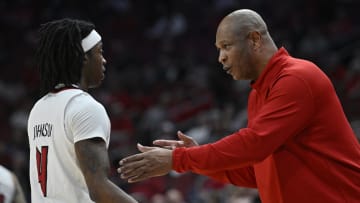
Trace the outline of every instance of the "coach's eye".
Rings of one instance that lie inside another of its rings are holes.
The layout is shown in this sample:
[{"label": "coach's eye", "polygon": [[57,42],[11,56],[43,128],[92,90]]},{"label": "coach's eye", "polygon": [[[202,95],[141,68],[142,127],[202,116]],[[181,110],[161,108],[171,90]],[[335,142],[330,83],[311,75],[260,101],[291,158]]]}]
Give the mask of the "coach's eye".
[{"label": "coach's eye", "polygon": [[227,50],[232,46],[229,44],[224,44],[223,47],[226,51]]}]

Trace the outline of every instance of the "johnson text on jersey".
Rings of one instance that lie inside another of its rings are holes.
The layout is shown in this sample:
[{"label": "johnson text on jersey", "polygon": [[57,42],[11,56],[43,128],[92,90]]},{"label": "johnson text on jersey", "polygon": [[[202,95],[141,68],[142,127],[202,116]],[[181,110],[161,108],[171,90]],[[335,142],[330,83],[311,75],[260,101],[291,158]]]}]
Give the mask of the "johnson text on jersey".
[{"label": "johnson text on jersey", "polygon": [[44,137],[51,137],[53,130],[53,124],[47,123],[43,123],[41,124],[36,125],[33,127],[34,133],[33,141],[34,140],[37,138]]}]

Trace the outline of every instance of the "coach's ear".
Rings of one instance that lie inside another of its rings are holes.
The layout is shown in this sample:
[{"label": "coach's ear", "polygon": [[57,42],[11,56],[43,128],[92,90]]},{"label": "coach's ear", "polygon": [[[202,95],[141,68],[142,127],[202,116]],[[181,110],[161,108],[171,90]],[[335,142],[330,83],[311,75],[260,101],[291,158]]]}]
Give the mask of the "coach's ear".
[{"label": "coach's ear", "polygon": [[256,50],[258,50],[261,45],[262,37],[261,33],[257,31],[252,31],[254,32],[250,32],[248,36],[249,39],[253,49]]}]

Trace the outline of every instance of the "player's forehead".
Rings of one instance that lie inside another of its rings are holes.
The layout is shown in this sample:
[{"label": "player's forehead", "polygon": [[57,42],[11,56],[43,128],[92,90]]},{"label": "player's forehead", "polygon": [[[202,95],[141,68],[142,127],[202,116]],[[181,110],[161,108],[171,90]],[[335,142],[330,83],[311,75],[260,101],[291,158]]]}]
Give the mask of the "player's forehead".
[{"label": "player's forehead", "polygon": [[99,50],[102,49],[103,45],[102,41],[99,41],[96,45],[95,44],[93,48],[91,48],[91,51]]},{"label": "player's forehead", "polygon": [[101,49],[102,49],[103,45],[102,41],[99,41],[95,46],[96,48]]}]

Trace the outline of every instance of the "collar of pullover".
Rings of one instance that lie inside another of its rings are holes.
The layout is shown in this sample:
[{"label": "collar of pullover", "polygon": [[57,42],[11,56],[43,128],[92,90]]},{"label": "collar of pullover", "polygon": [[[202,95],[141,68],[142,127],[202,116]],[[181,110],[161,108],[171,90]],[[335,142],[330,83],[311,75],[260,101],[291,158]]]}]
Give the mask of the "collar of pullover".
[{"label": "collar of pullover", "polygon": [[257,80],[251,82],[251,87],[256,90],[261,92],[263,90],[268,87],[270,82],[273,80],[277,73],[283,69],[283,65],[286,59],[289,55],[287,51],[284,47],[281,47],[270,59],[266,66],[261,73]]}]

